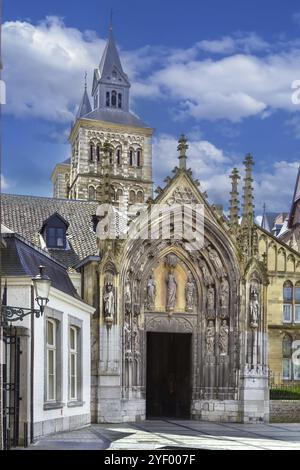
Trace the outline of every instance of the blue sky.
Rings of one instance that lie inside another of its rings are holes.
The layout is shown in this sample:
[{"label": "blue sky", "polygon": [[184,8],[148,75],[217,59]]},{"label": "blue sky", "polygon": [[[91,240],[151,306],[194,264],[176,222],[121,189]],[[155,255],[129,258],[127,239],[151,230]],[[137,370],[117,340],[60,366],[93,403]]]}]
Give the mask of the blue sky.
[{"label": "blue sky", "polygon": [[228,174],[234,165],[242,171],[243,156],[250,151],[255,159],[255,189],[257,213],[261,211],[262,203],[266,202],[268,210],[285,210],[289,208],[300,157],[300,105],[292,104],[292,82],[300,79],[300,4],[296,1],[285,2],[273,0],[243,2],[236,0],[170,0],[158,1],[128,0],[42,1],[4,0],[3,52],[4,60],[4,76],[7,86],[7,99],[3,119],[3,188],[5,192],[46,196],[52,193],[50,174],[55,164],[69,157],[67,137],[70,124],[82,95],[84,70],[88,70],[88,79],[91,84],[93,68],[99,63],[106,39],[111,7],[114,12],[114,30],[124,67],[132,82],[131,109],[156,130],[153,153],[155,181],[158,185],[176,164],[176,139],[182,131],[188,136],[190,143],[189,155],[192,168],[212,202],[227,204],[229,185]]}]

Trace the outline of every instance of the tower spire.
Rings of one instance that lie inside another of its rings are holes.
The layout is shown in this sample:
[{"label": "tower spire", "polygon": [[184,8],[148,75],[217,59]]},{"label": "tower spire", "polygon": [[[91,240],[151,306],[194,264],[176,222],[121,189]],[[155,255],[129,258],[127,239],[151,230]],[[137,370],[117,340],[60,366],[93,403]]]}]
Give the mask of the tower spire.
[{"label": "tower spire", "polygon": [[183,134],[182,134],[178,142],[178,144],[179,144],[177,149],[179,152],[179,168],[185,170],[186,170],[186,165],[187,157],[186,152],[189,147],[189,146],[187,143],[187,139],[185,135]]},{"label": "tower spire", "polygon": [[239,196],[238,189],[238,183],[240,179],[239,173],[237,168],[234,168],[230,176],[232,187],[230,194],[231,197],[229,203],[230,201],[230,213],[229,217],[230,225],[233,230],[237,230],[239,223],[239,205],[238,194]]},{"label": "tower spire", "polygon": [[254,220],[253,188],[252,183],[253,183],[252,172],[252,168],[254,164],[252,155],[250,153],[246,155],[244,162],[245,168],[245,173],[243,193],[243,213],[242,224],[250,226],[253,224]]},{"label": "tower spire", "polygon": [[87,91],[87,72],[85,72],[84,79],[84,91],[80,106],[79,107],[77,114],[76,119],[83,117],[92,111],[91,105],[90,102]]},{"label": "tower spire", "polygon": [[271,232],[269,224],[266,213],[266,203],[264,203],[263,206],[263,213],[261,225],[262,228],[270,232]]}]

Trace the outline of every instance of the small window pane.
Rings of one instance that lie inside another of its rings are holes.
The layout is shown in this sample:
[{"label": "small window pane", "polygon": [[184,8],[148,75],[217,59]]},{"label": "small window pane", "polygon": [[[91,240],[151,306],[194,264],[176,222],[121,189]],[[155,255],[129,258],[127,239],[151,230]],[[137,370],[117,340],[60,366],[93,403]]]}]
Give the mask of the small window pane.
[{"label": "small window pane", "polygon": [[283,378],[286,380],[291,378],[291,359],[287,358],[283,358]]},{"label": "small window pane", "polygon": [[70,349],[72,350],[76,350],[76,330],[74,328],[70,328]]},{"label": "small window pane", "polygon": [[295,305],[295,321],[296,323],[300,323],[300,305]]},{"label": "small window pane", "polygon": [[62,228],[58,228],[56,233],[57,237],[57,246],[59,247],[63,247],[64,245],[64,232]]},{"label": "small window pane", "polygon": [[283,322],[288,323],[290,323],[292,320],[292,305],[288,304],[284,304],[283,307]]},{"label": "small window pane", "polygon": [[296,303],[300,303],[300,287],[296,287],[295,290],[295,301]]},{"label": "small window pane", "polygon": [[289,301],[292,302],[293,294],[293,287],[291,286],[285,286],[283,289],[283,293],[284,301],[289,302]]},{"label": "small window pane", "polygon": [[53,322],[48,321],[47,324],[47,341],[48,345],[54,345],[54,326]]}]

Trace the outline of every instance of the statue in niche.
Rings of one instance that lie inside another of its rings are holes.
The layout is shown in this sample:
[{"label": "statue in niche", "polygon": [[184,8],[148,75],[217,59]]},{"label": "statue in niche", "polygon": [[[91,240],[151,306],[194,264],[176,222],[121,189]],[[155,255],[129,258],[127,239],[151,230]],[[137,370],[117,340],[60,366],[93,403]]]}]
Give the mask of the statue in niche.
[{"label": "statue in niche", "polygon": [[211,319],[208,323],[206,331],[206,350],[207,354],[214,354],[215,350],[215,330],[214,323]]},{"label": "statue in niche", "polygon": [[167,309],[172,311],[175,307],[177,296],[177,283],[175,275],[171,272],[169,272],[166,280],[167,286]]},{"label": "statue in niche", "polygon": [[228,313],[229,301],[229,284],[226,278],[222,278],[222,281],[220,287],[220,299],[221,311],[220,315],[222,319],[223,318],[227,317]]},{"label": "statue in niche", "polygon": [[146,301],[147,305],[147,308],[150,309],[155,307],[156,293],[156,281],[155,281],[153,272],[151,272],[147,284],[147,297]]},{"label": "statue in niche", "polygon": [[185,289],[186,301],[186,310],[188,311],[192,311],[195,303],[195,284],[191,273],[189,273]]},{"label": "statue in niche", "polygon": [[221,355],[226,355],[228,354],[229,336],[229,328],[227,322],[228,321],[224,319],[220,327],[219,338],[219,350]]},{"label": "statue in niche", "polygon": [[126,353],[130,353],[131,351],[131,333],[130,320],[129,315],[125,315],[124,328],[123,326],[124,332],[124,339],[125,351]]},{"label": "statue in niche", "polygon": [[208,255],[214,266],[218,277],[222,277],[224,274],[224,270],[221,259],[220,258],[216,250],[209,246],[208,249]]},{"label": "statue in niche", "polygon": [[205,262],[201,260],[200,265],[203,275],[205,285],[210,285],[214,282],[213,281],[212,277],[207,267]]},{"label": "statue in niche", "polygon": [[124,296],[125,302],[125,309],[126,313],[131,313],[132,297],[130,281],[128,277],[125,282]]},{"label": "statue in niche", "polygon": [[113,320],[114,314],[114,296],[113,287],[112,283],[108,282],[106,285],[105,290],[103,297],[104,305],[104,314],[106,321],[108,321]]},{"label": "statue in niche", "polygon": [[210,319],[214,319],[215,317],[215,291],[213,286],[209,286],[209,287],[207,290],[207,318]]},{"label": "statue in niche", "polygon": [[257,328],[259,319],[260,309],[259,297],[257,289],[255,286],[251,286],[250,289],[250,326],[253,328]]},{"label": "statue in niche", "polygon": [[136,324],[133,329],[133,350],[136,355],[139,355],[140,353],[140,332],[137,324]]}]

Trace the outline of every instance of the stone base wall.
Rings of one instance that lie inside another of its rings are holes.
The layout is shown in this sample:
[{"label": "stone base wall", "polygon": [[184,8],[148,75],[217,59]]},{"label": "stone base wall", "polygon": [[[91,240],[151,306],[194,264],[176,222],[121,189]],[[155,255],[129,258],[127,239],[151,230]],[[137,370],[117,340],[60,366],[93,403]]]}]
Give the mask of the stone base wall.
[{"label": "stone base wall", "polygon": [[102,400],[98,414],[98,423],[119,423],[134,422],[141,421],[146,419],[146,403],[144,399],[131,398],[133,399],[109,400]]},{"label": "stone base wall", "polygon": [[270,400],[270,422],[276,423],[277,422],[287,423],[289,422],[300,423],[300,400]]},{"label": "stone base wall", "polygon": [[192,402],[191,418],[196,420],[216,422],[236,422],[240,423],[242,420],[240,409],[240,405],[238,401],[230,400],[218,401],[220,400],[196,400]]},{"label": "stone base wall", "polygon": [[74,430],[79,429],[85,426],[90,425],[91,421],[90,413],[86,414],[76,415],[73,416],[57,418],[34,423],[34,441],[44,436],[60,432],[65,432]]}]

